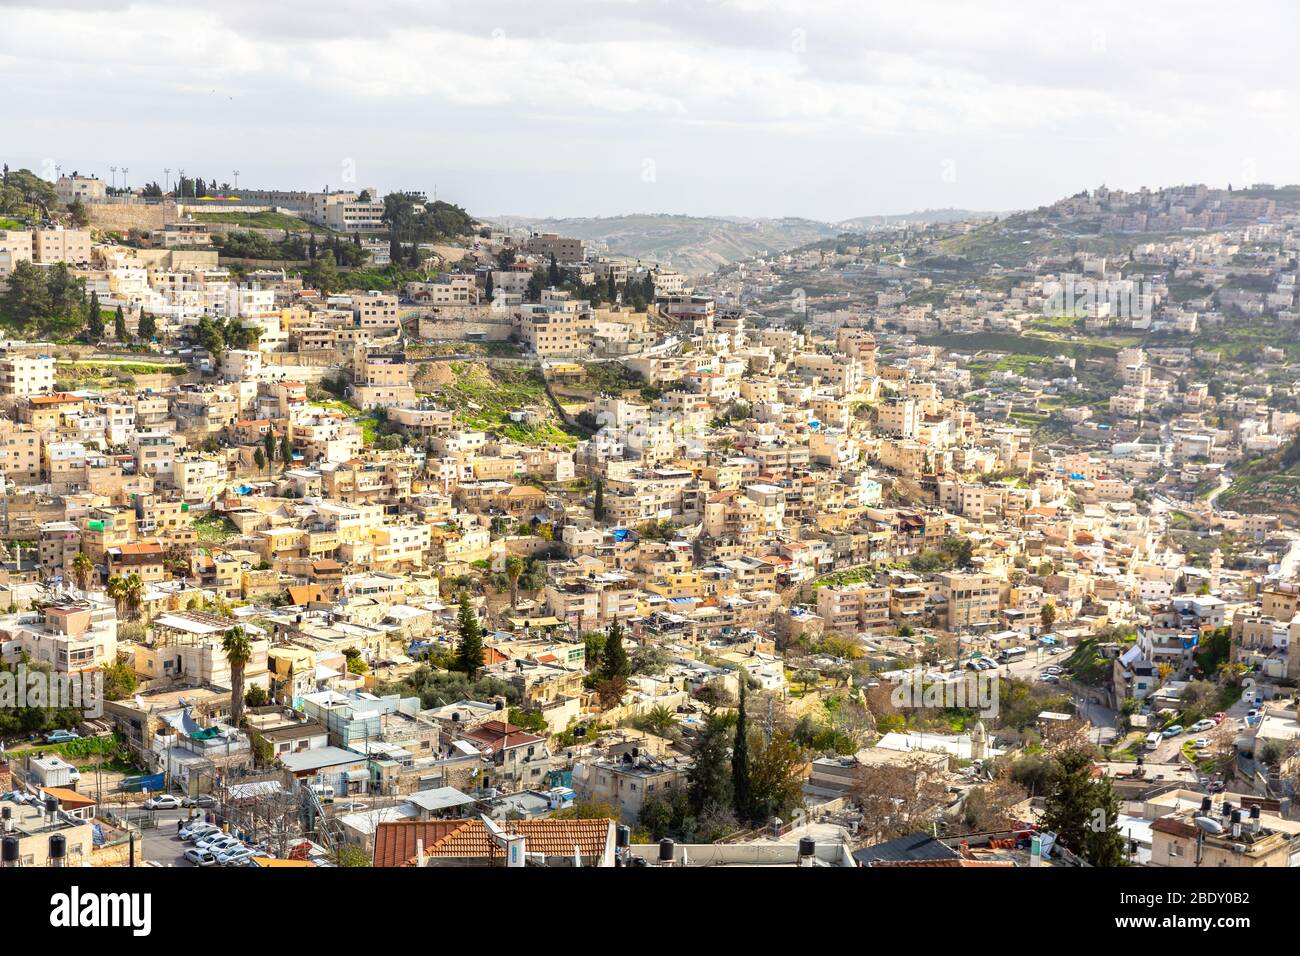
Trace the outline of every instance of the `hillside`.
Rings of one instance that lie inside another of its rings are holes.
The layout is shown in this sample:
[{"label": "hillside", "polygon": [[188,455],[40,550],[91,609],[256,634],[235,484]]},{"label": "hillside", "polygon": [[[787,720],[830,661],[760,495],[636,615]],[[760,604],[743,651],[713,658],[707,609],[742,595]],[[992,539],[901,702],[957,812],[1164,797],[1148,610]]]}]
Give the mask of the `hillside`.
[{"label": "hillside", "polygon": [[589,218],[535,219],[509,216],[497,217],[490,221],[502,226],[563,234],[602,246],[611,255],[655,261],[689,273],[702,273],[766,252],[776,252],[837,235],[841,230],[833,224],[798,218],[752,219],[674,215],[633,214],[621,216]]}]

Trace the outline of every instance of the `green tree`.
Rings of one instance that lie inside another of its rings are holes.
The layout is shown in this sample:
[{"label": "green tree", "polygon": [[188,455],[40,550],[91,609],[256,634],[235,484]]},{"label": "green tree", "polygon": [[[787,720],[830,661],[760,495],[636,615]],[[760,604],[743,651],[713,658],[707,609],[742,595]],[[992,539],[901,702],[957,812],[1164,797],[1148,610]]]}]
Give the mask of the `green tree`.
[{"label": "green tree", "polygon": [[1118,827],[1119,802],[1107,777],[1093,779],[1093,758],[1089,752],[1080,748],[1069,748],[1056,755],[1043,810],[1042,823],[1044,829],[1055,832],[1063,844],[1096,868],[1125,865],[1125,841]]},{"label": "green tree", "polygon": [[287,432],[281,437],[280,452],[280,457],[286,468],[291,465],[293,456],[293,447],[291,439]]},{"label": "green tree", "polygon": [[94,573],[94,565],[84,552],[78,552],[73,561],[72,570],[79,589],[83,591],[87,590],[91,579]]},{"label": "green tree", "polygon": [[462,591],[459,598],[458,627],[458,642],[455,660],[455,669],[464,672],[470,681],[475,681],[484,663],[484,650],[481,629],[476,615],[470,603],[468,594]]},{"label": "green tree", "polygon": [[114,336],[120,342],[126,342],[130,338],[125,319],[122,307],[120,305],[116,308],[115,315]]},{"label": "green tree", "polygon": [[742,823],[753,822],[752,794],[750,784],[749,741],[749,727],[746,710],[747,681],[742,671],[739,681],[739,698],[736,725],[734,734],[731,761],[733,805],[736,819]]},{"label": "green tree", "polygon": [[146,341],[152,340],[155,336],[157,331],[155,318],[152,314],[147,312],[142,309],[139,320],[138,329],[139,337]]},{"label": "green tree", "polygon": [[244,702],[244,671],[252,656],[252,648],[250,640],[242,627],[235,626],[225,631],[222,647],[231,671],[231,719],[234,726],[238,727],[242,721]]},{"label": "green tree", "polygon": [[268,464],[264,450],[259,446],[254,453],[254,462],[259,472],[265,470]]},{"label": "green tree", "polygon": [[277,440],[273,429],[269,428],[263,437],[263,447],[264,455],[268,464],[275,460],[277,449]]},{"label": "green tree", "polygon": [[559,287],[562,283],[562,275],[557,262],[556,256],[553,253],[550,258],[547,276],[548,285],[553,288]]},{"label": "green tree", "polygon": [[145,585],[139,574],[132,572],[126,576],[123,587],[123,599],[128,619],[135,620],[139,618],[145,592]]},{"label": "green tree", "polygon": [[616,618],[609,627],[603,649],[602,658],[601,675],[608,680],[626,679],[631,673],[631,663],[623,644],[623,633],[622,626]]},{"label": "green tree", "polygon": [[505,572],[510,585],[511,597],[511,609],[518,607],[518,599],[519,581],[525,570],[525,562],[517,556],[509,556],[505,563]]},{"label": "green tree", "polygon": [[753,734],[752,739],[757,745],[753,751],[749,776],[751,796],[751,820],[760,825],[776,816],[787,817],[802,805],[802,791],[805,761],[804,751],[787,731],[779,730],[768,740],[760,733]]},{"label": "green tree", "polygon": [[712,715],[706,722],[697,737],[693,752],[693,763],[687,775],[689,803],[692,812],[698,817],[706,814],[715,815],[724,811],[729,812],[733,802],[731,773],[729,764],[728,721],[717,715]]},{"label": "green tree", "polygon": [[1046,630],[1051,628],[1056,620],[1057,612],[1055,604],[1051,602],[1046,602],[1041,605],[1040,612],[1040,620],[1042,627]]},{"label": "green tree", "polygon": [[598,522],[605,522],[606,513],[604,499],[604,489],[603,480],[598,478],[595,483],[594,491],[593,510],[593,517]]},{"label": "green tree", "polygon": [[0,301],[0,309],[10,321],[20,324],[25,324],[45,317],[54,310],[46,275],[43,269],[27,261],[21,261],[14,266],[8,278],[8,287]]},{"label": "green tree", "polygon": [[87,338],[91,343],[98,343],[103,337],[105,328],[100,303],[97,292],[92,291],[88,305],[86,330]]}]

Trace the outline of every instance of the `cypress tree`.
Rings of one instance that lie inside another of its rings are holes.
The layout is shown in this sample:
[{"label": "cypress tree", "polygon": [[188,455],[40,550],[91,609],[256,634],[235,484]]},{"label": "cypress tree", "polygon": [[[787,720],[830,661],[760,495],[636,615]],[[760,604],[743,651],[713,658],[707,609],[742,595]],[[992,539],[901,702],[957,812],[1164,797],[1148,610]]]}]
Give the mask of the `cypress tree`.
[{"label": "cypress tree", "polygon": [[120,342],[126,342],[129,336],[122,307],[119,305],[116,310],[115,315],[115,337]]},{"label": "cypress tree", "polygon": [[623,645],[621,624],[615,619],[608,630],[602,658],[602,674],[606,679],[627,678],[631,673],[631,664]]},{"label": "cypress tree", "polygon": [[731,761],[732,777],[733,804],[737,820],[742,823],[751,822],[753,815],[753,804],[750,777],[748,738],[748,727],[746,709],[747,678],[743,671],[739,674],[740,687],[738,713]]},{"label": "cypress tree", "polygon": [[455,659],[455,669],[465,672],[470,681],[476,680],[479,672],[483,668],[484,658],[482,636],[477,618],[470,605],[468,594],[462,591],[459,600],[458,631],[459,638]]},{"label": "cypress tree", "polygon": [[139,338],[146,340],[150,340],[156,335],[156,321],[153,316],[142,309],[139,321],[138,328]]},{"label": "cypress tree", "polygon": [[89,302],[87,321],[87,333],[91,342],[98,342],[103,336],[105,328],[99,299],[97,293],[92,291]]},{"label": "cypress tree", "polygon": [[593,515],[596,521],[603,522],[605,519],[605,513],[603,479],[597,479],[595,485],[593,507]]}]

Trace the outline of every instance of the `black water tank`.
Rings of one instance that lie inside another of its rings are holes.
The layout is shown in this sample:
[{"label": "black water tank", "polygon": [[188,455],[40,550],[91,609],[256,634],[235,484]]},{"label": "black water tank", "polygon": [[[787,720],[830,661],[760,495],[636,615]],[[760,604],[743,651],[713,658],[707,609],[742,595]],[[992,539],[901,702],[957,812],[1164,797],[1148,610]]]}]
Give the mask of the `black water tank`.
[{"label": "black water tank", "polygon": [[658,859],[662,863],[672,862],[674,855],[675,845],[673,840],[668,838],[660,839]]},{"label": "black water tank", "polygon": [[616,831],[616,846],[621,849],[627,848],[630,844],[631,828],[626,825],[619,825]]},{"label": "black water tank", "polygon": [[19,858],[19,841],[17,837],[13,836],[5,836],[0,842],[0,864],[7,866],[16,866]]},{"label": "black water tank", "polygon": [[66,853],[66,838],[61,834],[55,834],[50,836],[48,846],[48,850],[50,865],[55,867],[62,866]]},{"label": "black water tank", "polygon": [[814,839],[810,837],[803,837],[799,839],[798,850],[800,859],[806,859],[814,856],[816,851],[816,844]]},{"label": "black water tank", "polygon": [[1208,796],[1203,798],[1201,805],[1201,814],[1209,814],[1212,810],[1212,799]]}]

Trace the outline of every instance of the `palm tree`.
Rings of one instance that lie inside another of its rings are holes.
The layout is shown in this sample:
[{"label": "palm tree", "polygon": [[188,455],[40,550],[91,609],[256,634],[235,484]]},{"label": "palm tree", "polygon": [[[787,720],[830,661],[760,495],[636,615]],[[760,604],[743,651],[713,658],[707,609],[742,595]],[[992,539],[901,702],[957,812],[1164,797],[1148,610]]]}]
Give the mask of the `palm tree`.
[{"label": "palm tree", "polygon": [[126,581],[123,577],[114,575],[108,579],[105,589],[106,595],[115,602],[117,611],[120,617],[122,613],[126,595]]},{"label": "palm tree", "polygon": [[646,714],[645,720],[646,728],[659,736],[667,737],[676,729],[677,723],[673,711],[664,705],[658,705]]},{"label": "palm tree", "polygon": [[72,570],[79,589],[83,591],[87,590],[89,582],[94,571],[94,565],[84,552],[78,552],[73,561]]},{"label": "palm tree", "polygon": [[519,581],[524,571],[525,567],[523,560],[516,556],[510,556],[505,563],[505,572],[510,584],[511,594],[511,606],[512,610],[518,606],[518,593]]},{"label": "palm tree", "polygon": [[225,632],[222,647],[231,670],[231,712],[233,725],[238,727],[242,721],[244,701],[244,670],[252,655],[251,643],[242,627],[234,626]]},{"label": "palm tree", "polygon": [[145,591],[144,583],[138,573],[131,573],[126,577],[123,587],[123,599],[128,617],[133,620],[139,618]]}]

